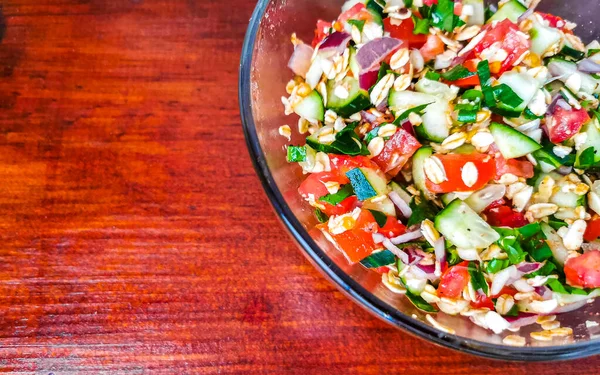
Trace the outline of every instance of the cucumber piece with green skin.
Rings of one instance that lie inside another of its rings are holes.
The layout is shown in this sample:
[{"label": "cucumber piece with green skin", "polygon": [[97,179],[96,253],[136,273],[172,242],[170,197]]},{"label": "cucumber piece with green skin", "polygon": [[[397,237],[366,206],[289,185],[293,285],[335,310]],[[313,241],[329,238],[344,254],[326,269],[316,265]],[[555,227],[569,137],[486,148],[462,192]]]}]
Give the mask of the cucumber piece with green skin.
[{"label": "cucumber piece with green skin", "polygon": [[575,168],[582,168],[582,166],[580,158],[582,153],[589,148],[594,148],[594,164],[599,163],[600,161],[600,133],[599,124],[598,120],[595,118],[583,125],[581,133],[586,133],[587,137],[585,142],[581,146],[577,152],[576,156],[575,165],[574,163]]},{"label": "cucumber piece with green skin", "polygon": [[424,170],[424,161],[428,158],[433,155],[433,149],[428,146],[424,146],[417,150],[413,156],[412,163],[412,170],[413,178],[416,188],[429,197],[433,194],[427,190],[426,185],[426,178]]},{"label": "cucumber piece with green skin", "polygon": [[313,120],[324,121],[324,112],[325,112],[322,98],[320,94],[314,89],[309,95],[305,97],[302,101],[295,106],[294,112],[300,116],[308,120]]},{"label": "cucumber piece with green skin", "polygon": [[349,179],[359,200],[364,201],[371,198],[387,194],[389,190],[388,189],[386,177],[379,174],[373,169],[361,167],[353,169],[347,172],[346,175]]},{"label": "cucumber piece with green skin", "polygon": [[[327,108],[332,110],[342,117],[349,117],[354,114],[371,106],[369,94],[366,90],[361,89],[358,80],[352,77],[346,77],[339,82],[335,82],[334,80],[329,80],[326,85],[327,89]],[[335,89],[338,85],[342,85],[347,89],[349,94],[347,98],[343,99],[335,95]]]},{"label": "cucumber piece with green skin", "polygon": [[389,97],[388,103],[390,108],[398,115],[409,109],[422,105],[429,104],[424,110],[422,117],[423,123],[415,128],[416,134],[420,137],[431,141],[442,142],[449,134],[449,126],[446,114],[450,111],[449,103],[445,100],[441,99],[437,96],[426,93],[418,92],[398,91],[392,90]]},{"label": "cucumber piece with green skin", "polygon": [[529,33],[531,37],[531,51],[540,57],[544,56],[548,52],[558,43],[562,40],[562,36],[559,30],[555,28],[545,26],[534,20],[533,26]]},{"label": "cucumber piece with green skin", "polygon": [[500,236],[495,230],[464,202],[456,198],[442,211],[435,217],[435,228],[446,237],[445,238],[458,248],[467,249],[481,249],[486,248],[500,239]]},{"label": "cucumber piece with green skin", "polygon": [[591,75],[577,71],[577,63],[559,58],[552,58],[549,62],[547,66],[551,73],[564,83],[568,79],[574,74],[580,75],[581,85],[580,91],[589,94],[595,94],[600,93],[600,80],[595,79]]},{"label": "cucumber piece with green skin", "polygon": [[367,268],[377,268],[390,265],[395,263],[396,259],[394,254],[388,250],[384,250],[375,252],[366,258],[360,261],[363,266]]},{"label": "cucumber piece with green skin", "polygon": [[475,152],[476,152],[476,148],[470,144],[463,144],[463,145],[457,148],[452,153],[469,155]]},{"label": "cucumber piece with green skin", "polygon": [[390,198],[386,197],[382,200],[377,200],[375,203],[371,200],[367,200],[363,202],[362,208],[370,210],[378,211],[383,213],[387,216],[391,216],[396,217],[396,210],[395,206],[393,202]]},{"label": "cucumber piece with green skin", "polygon": [[506,72],[499,78],[499,82],[505,84],[510,87],[523,102],[519,107],[515,108],[518,113],[524,110],[534,97],[540,87],[540,82],[528,74],[513,72]]},{"label": "cucumber piece with green skin", "polygon": [[463,0],[462,5],[463,3],[463,10],[465,6],[471,6],[473,9],[473,14],[469,17],[467,21],[467,25],[483,25],[485,22],[485,5],[483,0]]},{"label": "cucumber piece with green skin", "polygon": [[521,157],[531,153],[542,148],[542,146],[528,136],[509,126],[497,123],[492,123],[489,128],[495,142],[504,158],[508,159]]},{"label": "cucumber piece with green skin", "polygon": [[393,191],[394,191],[408,206],[412,200],[412,196],[408,193],[397,183],[393,181],[391,181],[389,185],[389,188]]},{"label": "cucumber piece with green skin", "polygon": [[517,0],[511,0],[501,6],[497,12],[486,22],[491,23],[495,21],[501,21],[507,19],[517,24],[519,17],[527,11],[527,9],[522,3]]},{"label": "cucumber piece with green skin", "polygon": [[454,100],[457,96],[458,90],[453,88],[448,85],[444,83],[426,78],[422,78],[415,84],[415,88],[416,92],[418,92],[435,96],[441,99],[448,101]]},{"label": "cucumber piece with green skin", "polygon": [[415,278],[409,271],[404,274],[401,278],[402,283],[406,286],[406,289],[410,292],[415,295],[420,295],[424,290],[429,280],[425,279]]},{"label": "cucumber piece with green skin", "polygon": [[353,77],[359,77],[360,71],[360,67],[356,59],[356,54],[357,52],[355,47],[351,46],[349,48],[349,68],[352,73]]}]

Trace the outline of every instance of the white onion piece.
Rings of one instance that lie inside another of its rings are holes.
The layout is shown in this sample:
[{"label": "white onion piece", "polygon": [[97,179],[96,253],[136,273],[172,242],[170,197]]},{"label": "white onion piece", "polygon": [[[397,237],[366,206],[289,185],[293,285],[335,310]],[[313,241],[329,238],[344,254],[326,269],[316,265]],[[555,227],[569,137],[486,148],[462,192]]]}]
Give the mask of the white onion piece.
[{"label": "white onion piece", "polygon": [[585,73],[596,74],[600,73],[600,64],[599,64],[591,59],[587,58],[582,60],[578,63],[578,70],[581,72]]},{"label": "white onion piece", "polygon": [[532,292],[536,289],[533,286],[529,285],[525,279],[521,278],[513,282],[512,285],[520,292],[525,293]]},{"label": "white onion piece", "polygon": [[513,264],[495,274],[491,287],[490,295],[497,295],[501,291],[503,287],[509,284],[520,277],[517,269]]},{"label": "white onion piece", "polygon": [[420,230],[415,230],[417,231],[409,232],[405,233],[397,237],[390,239],[391,243],[396,244],[400,244],[412,241],[422,237],[422,234]]},{"label": "white onion piece", "polygon": [[572,110],[571,104],[570,106],[564,99],[558,99],[556,103],[556,106],[560,107],[566,110]]},{"label": "white onion piece", "polygon": [[383,243],[384,247],[398,257],[404,264],[408,264],[409,262],[409,258],[407,254],[403,251],[396,247],[390,240],[386,239],[384,239]]},{"label": "white onion piece", "polygon": [[311,66],[311,59],[314,52],[313,48],[306,44],[302,43],[295,46],[294,51],[288,63],[288,67],[297,75],[305,78],[307,73]]},{"label": "white onion piece", "polygon": [[424,67],[425,64],[424,59],[421,53],[418,49],[412,49],[410,53],[410,61],[413,67],[417,72],[421,71]]},{"label": "white onion piece", "polygon": [[596,250],[600,250],[600,243],[599,243],[595,241],[593,242],[587,243],[583,243],[581,246],[582,249],[584,253],[590,251]]},{"label": "white onion piece", "polygon": [[392,201],[398,208],[401,212],[402,214],[405,218],[409,218],[412,214],[412,210],[409,206],[395,191],[391,191],[388,195],[389,197]]},{"label": "white onion piece", "polygon": [[377,244],[382,243],[386,238],[385,236],[379,233],[373,233],[372,236],[374,243]]},{"label": "white onion piece", "polygon": [[437,261],[441,264],[445,262],[446,260],[446,256],[445,241],[444,237],[439,237],[434,243],[434,252],[436,257],[436,261]]},{"label": "white onion piece", "polygon": [[587,304],[587,300],[583,300],[585,301],[581,301],[557,307],[555,310],[553,310],[551,314],[558,314],[565,313],[579,309]]}]

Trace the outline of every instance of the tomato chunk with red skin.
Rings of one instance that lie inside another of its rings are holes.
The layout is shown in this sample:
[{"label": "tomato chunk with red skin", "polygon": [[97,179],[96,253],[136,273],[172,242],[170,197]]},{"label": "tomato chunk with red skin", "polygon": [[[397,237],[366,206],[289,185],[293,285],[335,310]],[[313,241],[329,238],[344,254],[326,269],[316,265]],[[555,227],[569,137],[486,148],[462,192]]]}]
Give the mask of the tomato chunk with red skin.
[{"label": "tomato chunk with red skin", "polygon": [[496,173],[495,179],[499,179],[505,174],[512,174],[518,177],[529,178],[534,177],[534,168],[533,164],[525,160],[523,161],[515,159],[505,159],[501,154],[496,146],[492,144],[488,152],[495,157]]},{"label": "tomato chunk with red skin", "polygon": [[317,23],[316,28],[314,32],[315,35],[311,44],[314,49],[328,34],[328,30],[332,27],[332,24],[329,22],[321,20],[318,20]]},{"label": "tomato chunk with red skin", "polygon": [[340,22],[346,22],[351,19],[359,19],[357,18],[362,11],[362,10],[366,8],[365,4],[359,2],[341,14],[339,15],[338,20]]},{"label": "tomato chunk with red skin", "polygon": [[354,209],[359,203],[356,196],[352,196],[348,197],[336,205],[335,206],[323,201],[318,200],[329,193],[325,185],[326,182],[336,182],[341,185],[349,183],[348,179],[345,175],[334,172],[322,172],[318,173],[310,174],[301,184],[298,190],[300,194],[304,199],[308,199],[312,195],[317,203],[323,206],[322,211],[329,216],[334,215],[340,215],[348,212]]},{"label": "tomato chunk with red skin", "polygon": [[366,156],[350,156],[342,155],[328,154],[330,160],[330,164],[332,172],[343,175],[350,170],[361,167],[374,169],[378,169],[378,165]]},{"label": "tomato chunk with red skin", "polygon": [[600,250],[593,250],[587,252],[580,256],[568,259],[564,266],[564,270],[567,282],[571,285],[586,288],[595,288],[600,287]]},{"label": "tomato chunk with red skin", "polygon": [[420,48],[426,43],[427,39],[427,35],[421,34],[416,35],[413,33],[415,26],[414,21],[410,18],[401,21],[400,25],[396,25],[392,23],[392,18],[387,17],[384,21],[384,30],[390,33],[391,37],[407,42],[411,48]]},{"label": "tomato chunk with red skin", "polygon": [[362,210],[356,221],[354,227],[340,234],[333,234],[329,232],[327,223],[316,226],[321,230],[329,234],[338,249],[342,251],[350,263],[356,263],[370,255],[375,250],[382,247],[374,243],[372,235],[377,232],[379,228],[372,214],[367,210]]},{"label": "tomato chunk with red skin", "polygon": [[[435,184],[428,179],[426,181],[426,186],[428,190],[434,193],[446,193],[460,191],[472,191],[480,189],[493,179],[496,173],[496,168],[493,158],[489,155],[477,153],[467,155],[458,154],[434,155],[440,160],[444,167],[446,174],[447,180],[439,184]],[[467,162],[472,162],[476,167],[478,171],[478,178],[474,185],[469,187],[464,182],[462,178],[462,169]]]},{"label": "tomato chunk with red skin", "polygon": [[483,308],[487,308],[494,311],[495,307],[493,301],[486,294],[481,291],[476,291],[476,300],[470,302],[470,306],[477,309]]},{"label": "tomato chunk with red skin", "polygon": [[388,216],[385,225],[378,230],[378,233],[380,233],[386,237],[393,238],[401,235],[406,233],[406,227],[396,218],[392,216]]},{"label": "tomato chunk with red skin", "polygon": [[481,42],[477,44],[468,56],[470,57],[474,56],[478,58],[482,58],[482,52],[490,47],[495,43],[500,42],[501,44],[500,49],[503,49],[508,55],[506,59],[501,63],[499,68],[495,69],[494,64],[489,65],[493,73],[501,74],[504,72],[512,69],[513,65],[522,55],[530,49],[531,43],[529,39],[519,31],[519,27],[508,18],[494,25],[493,23],[485,26],[482,31],[487,31]]},{"label": "tomato chunk with red skin", "polygon": [[470,279],[468,268],[468,261],[464,261],[447,269],[446,271],[442,273],[437,291],[438,297],[456,298],[460,297],[464,289],[467,285]]},{"label": "tomato chunk with red skin", "polygon": [[577,134],[583,125],[590,120],[590,118],[586,110],[582,108],[578,110],[573,107],[571,110],[556,106],[552,114],[551,119],[547,124],[550,141],[554,143],[559,143],[563,142]]},{"label": "tomato chunk with red skin", "polygon": [[387,141],[386,141],[383,149],[379,155],[371,159],[374,162],[385,172],[393,176],[397,175],[402,168],[409,160],[412,156],[421,146],[417,139],[405,130],[402,128],[398,128],[395,134]]},{"label": "tomato chunk with red skin", "polygon": [[434,59],[438,55],[443,53],[445,46],[443,42],[438,36],[434,35],[428,35],[425,45],[420,49],[420,51],[425,61],[428,62]]},{"label": "tomato chunk with red skin", "polygon": [[486,214],[487,221],[490,225],[498,227],[502,227],[519,228],[528,224],[528,222],[523,213],[514,211],[508,206],[500,206],[496,207],[490,208],[483,212]]},{"label": "tomato chunk with red skin", "polygon": [[498,294],[491,296],[492,298],[496,298],[503,295],[509,295],[514,297],[514,295],[518,293],[518,290],[513,287],[509,286],[504,286]]},{"label": "tomato chunk with red skin", "polygon": [[572,34],[574,32],[573,31],[566,28],[566,21],[562,18],[558,16],[546,13],[538,12],[537,12],[543,19],[549,22],[549,26],[560,29],[563,32]]},{"label": "tomato chunk with red skin", "polygon": [[592,242],[600,237],[600,219],[597,219],[589,221],[584,234],[584,240],[588,242]]},{"label": "tomato chunk with red skin", "polygon": [[[479,76],[476,74],[472,76],[454,81],[446,81],[449,83],[462,88],[473,87],[481,84],[480,83]],[[477,60],[472,59],[465,62],[463,65],[466,68],[471,72],[477,72]]]}]

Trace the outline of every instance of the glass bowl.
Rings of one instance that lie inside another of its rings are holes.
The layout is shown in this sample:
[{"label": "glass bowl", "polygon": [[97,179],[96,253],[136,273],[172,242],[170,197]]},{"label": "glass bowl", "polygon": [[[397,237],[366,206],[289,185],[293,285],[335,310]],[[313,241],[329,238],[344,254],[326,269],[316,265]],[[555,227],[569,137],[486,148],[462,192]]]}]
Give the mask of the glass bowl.
[{"label": "glass bowl", "polygon": [[[318,231],[312,229],[316,222],[311,208],[299,196],[297,189],[303,178],[300,167],[286,162],[284,145],[291,143],[278,134],[279,125],[287,124],[295,130],[298,117],[284,115],[281,98],[285,94],[285,85],[293,75],[286,65],[293,48],[289,37],[294,31],[301,39],[310,42],[317,18],[329,20],[336,18],[344,1],[303,0],[259,0],[250,22],[242,52],[239,82],[239,100],[243,125],[249,152],[267,195],[278,216],[308,259],[349,297],[368,311],[392,325],[431,342],[465,352],[497,359],[540,361],[580,358],[600,353],[600,327],[586,328],[586,320],[594,320],[600,311],[598,303],[588,304],[582,309],[558,316],[562,324],[574,329],[573,337],[546,342],[531,340],[528,333],[533,329],[540,330],[538,325],[523,328],[517,334],[527,338],[528,347],[514,347],[503,344],[502,339],[507,333],[496,335],[471,323],[468,318],[437,313],[436,320],[455,329],[456,334],[449,334],[436,329],[428,323],[423,312],[419,311],[403,296],[392,293],[381,284],[381,276],[358,265],[349,265],[341,253],[332,247]],[[598,36],[598,23],[593,21],[596,5],[594,1],[580,1],[542,0],[542,10],[552,9],[554,13],[580,24],[578,34],[588,41]],[[303,138],[294,131],[291,144],[303,144]]]}]

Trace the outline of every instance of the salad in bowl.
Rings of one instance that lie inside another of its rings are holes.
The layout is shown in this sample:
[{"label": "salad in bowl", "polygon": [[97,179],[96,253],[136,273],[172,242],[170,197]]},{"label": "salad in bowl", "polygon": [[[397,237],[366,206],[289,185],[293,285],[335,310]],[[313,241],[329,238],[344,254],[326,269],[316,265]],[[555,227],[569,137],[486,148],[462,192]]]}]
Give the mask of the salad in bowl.
[{"label": "salad in bowl", "polygon": [[[537,324],[541,327],[530,334],[532,339],[546,341],[572,334],[572,330],[556,321],[556,314],[579,309],[600,294],[600,115],[598,96],[600,92],[600,42],[584,45],[574,30],[576,25],[557,16],[536,11],[539,1],[504,0],[495,8],[485,7],[483,0],[347,0],[336,20],[318,20],[313,41],[303,41],[292,35],[294,50],[288,65],[294,74],[282,99],[286,115],[297,114],[297,126],[282,125],[278,132],[289,139],[293,130],[305,136],[305,143],[287,145],[287,160],[301,168],[306,177],[297,189],[320,223],[317,227],[349,261],[379,273],[386,288],[409,299],[416,307],[428,313],[427,320],[438,329],[452,333],[453,329],[437,322],[435,312],[466,316],[475,324],[497,333],[519,330],[521,326]],[[525,338],[508,334],[503,341],[511,345],[525,345]]]}]

